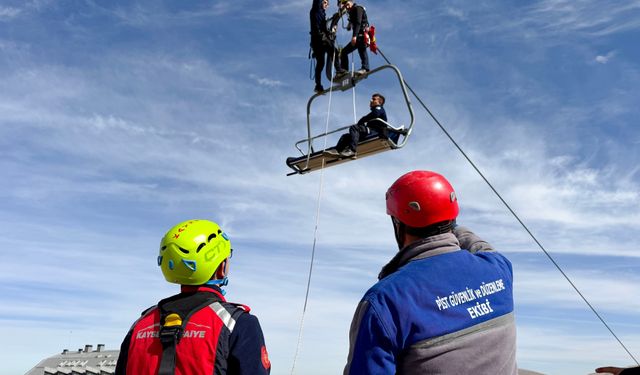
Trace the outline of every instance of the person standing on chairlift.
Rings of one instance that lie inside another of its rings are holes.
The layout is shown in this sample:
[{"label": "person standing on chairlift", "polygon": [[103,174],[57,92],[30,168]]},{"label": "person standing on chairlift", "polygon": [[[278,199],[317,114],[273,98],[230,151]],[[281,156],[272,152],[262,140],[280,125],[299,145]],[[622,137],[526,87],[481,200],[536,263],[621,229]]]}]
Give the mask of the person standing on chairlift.
[{"label": "person standing on chairlift", "polygon": [[370,131],[374,131],[383,138],[388,138],[388,129],[385,123],[379,120],[387,121],[386,113],[383,106],[385,102],[384,96],[378,93],[374,93],[371,98],[370,103],[370,112],[358,120],[357,124],[350,126],[348,134],[343,134],[340,138],[334,150],[326,150],[325,153],[333,156],[348,157],[356,158],[357,145],[361,139],[369,135]]},{"label": "person standing on chairlift", "polygon": [[325,66],[325,56],[328,62],[332,61],[331,55],[334,50],[334,46],[327,28],[326,11],[329,5],[328,0],[313,0],[312,7],[310,11],[310,29],[311,40],[310,44],[316,63],[314,75],[315,83],[314,92],[319,93],[324,91],[321,81],[322,72]]},{"label": "person standing on chairlift", "polygon": [[345,75],[349,68],[349,54],[350,54],[357,49],[361,62],[361,69],[355,72],[358,74],[366,74],[369,70],[369,65],[367,51],[366,52],[367,47],[364,34],[369,25],[366,10],[364,7],[355,3],[351,0],[340,0],[341,7],[345,8],[348,14],[349,22],[352,32],[352,36],[351,40],[342,50],[340,54],[341,61],[340,70],[337,71],[336,76]]}]

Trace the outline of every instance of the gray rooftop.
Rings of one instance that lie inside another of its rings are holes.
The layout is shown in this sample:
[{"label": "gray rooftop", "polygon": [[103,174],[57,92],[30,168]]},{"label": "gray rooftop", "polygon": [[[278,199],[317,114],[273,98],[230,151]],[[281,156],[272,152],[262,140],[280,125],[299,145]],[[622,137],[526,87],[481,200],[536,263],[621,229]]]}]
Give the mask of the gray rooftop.
[{"label": "gray rooftop", "polygon": [[[92,350],[92,345],[85,345],[85,348],[72,352],[65,349],[61,354],[58,354],[43,360],[25,375],[94,375],[110,375],[115,373],[115,369],[119,353],[119,350],[104,350],[104,345],[99,344],[96,350]],[[540,373],[522,369],[518,369],[518,375],[545,375]]]},{"label": "gray rooftop", "polygon": [[119,353],[119,350],[104,350],[104,345],[99,344],[96,350],[92,350],[92,345],[85,345],[85,348],[74,351],[63,350],[63,352],[43,360],[24,375],[74,375],[83,374],[90,375],[109,375],[114,374]]}]

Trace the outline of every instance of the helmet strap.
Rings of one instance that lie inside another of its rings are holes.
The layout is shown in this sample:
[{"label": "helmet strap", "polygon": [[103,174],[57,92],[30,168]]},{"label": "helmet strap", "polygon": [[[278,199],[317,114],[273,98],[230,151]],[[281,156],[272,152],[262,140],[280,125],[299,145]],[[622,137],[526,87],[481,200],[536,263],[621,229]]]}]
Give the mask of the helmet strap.
[{"label": "helmet strap", "polygon": [[391,215],[392,222],[394,227],[394,232],[397,244],[400,250],[404,248],[405,244],[406,234],[421,238],[425,238],[440,234],[451,232],[456,225],[456,221],[454,220],[441,222],[425,227],[420,228],[410,227],[400,221]]},{"label": "helmet strap", "polygon": [[416,237],[425,238],[440,234],[451,232],[455,225],[455,220],[439,222],[429,226],[420,228],[406,227],[406,232]]},{"label": "helmet strap", "polygon": [[398,245],[399,250],[400,250],[404,247],[406,228],[407,228],[405,224],[401,222],[397,219],[391,215],[391,219],[393,224],[396,241]]},{"label": "helmet strap", "polygon": [[[205,285],[215,285],[221,288],[227,285],[228,285],[228,278],[226,275],[224,278],[220,279],[213,279],[206,282]],[[226,291],[225,291],[221,289],[221,292],[223,296],[226,295]]]}]

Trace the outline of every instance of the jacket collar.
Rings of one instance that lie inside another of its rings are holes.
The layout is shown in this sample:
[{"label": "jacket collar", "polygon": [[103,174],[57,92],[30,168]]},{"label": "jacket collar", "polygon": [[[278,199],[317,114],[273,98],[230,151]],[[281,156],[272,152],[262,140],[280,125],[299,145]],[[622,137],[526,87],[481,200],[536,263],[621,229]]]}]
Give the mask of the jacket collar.
[{"label": "jacket collar", "polygon": [[213,293],[220,297],[222,301],[226,301],[219,287],[215,285],[203,285],[197,286],[185,285],[181,285],[181,293],[189,293],[204,292],[208,292]]},{"label": "jacket collar", "polygon": [[403,266],[413,260],[423,259],[429,257],[460,250],[459,241],[453,233],[444,233],[419,240],[410,244],[399,251],[382,269],[379,274],[378,279],[380,280],[393,273]]}]

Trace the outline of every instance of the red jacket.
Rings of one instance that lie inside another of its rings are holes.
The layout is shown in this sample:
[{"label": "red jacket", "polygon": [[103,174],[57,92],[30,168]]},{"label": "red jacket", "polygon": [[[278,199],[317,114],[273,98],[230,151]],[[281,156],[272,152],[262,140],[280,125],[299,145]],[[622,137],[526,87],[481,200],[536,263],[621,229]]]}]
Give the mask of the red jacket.
[{"label": "red jacket", "polygon": [[182,293],[163,300],[143,314],[134,324],[123,342],[115,374],[157,375],[163,354],[163,346],[160,339],[161,324],[170,313],[178,314],[184,322],[175,351],[175,375],[186,375],[230,373],[237,374],[270,374],[270,365],[260,326],[256,318],[249,313],[250,309],[246,306],[227,303],[217,287],[204,286],[198,287],[182,286]]}]

